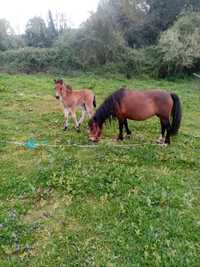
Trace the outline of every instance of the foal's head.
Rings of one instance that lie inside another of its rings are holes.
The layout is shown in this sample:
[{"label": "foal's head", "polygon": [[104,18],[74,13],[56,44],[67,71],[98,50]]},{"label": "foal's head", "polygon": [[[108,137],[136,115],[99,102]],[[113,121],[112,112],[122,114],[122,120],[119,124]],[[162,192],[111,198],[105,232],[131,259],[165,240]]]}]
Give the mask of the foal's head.
[{"label": "foal's head", "polygon": [[89,122],[89,140],[93,142],[98,142],[100,139],[102,132],[102,126],[98,125],[98,124],[93,117]]},{"label": "foal's head", "polygon": [[62,95],[63,84],[63,80],[54,80],[55,86],[55,95],[56,99],[60,99]]}]

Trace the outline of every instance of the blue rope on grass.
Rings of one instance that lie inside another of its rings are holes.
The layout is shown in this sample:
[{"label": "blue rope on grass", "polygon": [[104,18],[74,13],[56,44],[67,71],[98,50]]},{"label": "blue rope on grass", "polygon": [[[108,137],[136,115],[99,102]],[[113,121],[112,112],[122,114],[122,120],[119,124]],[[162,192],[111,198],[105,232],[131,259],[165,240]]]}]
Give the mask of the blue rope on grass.
[{"label": "blue rope on grass", "polygon": [[29,149],[35,149],[39,146],[42,145],[48,145],[48,141],[46,140],[41,142],[37,142],[37,140],[30,138],[32,139],[28,139],[24,144],[25,147]]}]

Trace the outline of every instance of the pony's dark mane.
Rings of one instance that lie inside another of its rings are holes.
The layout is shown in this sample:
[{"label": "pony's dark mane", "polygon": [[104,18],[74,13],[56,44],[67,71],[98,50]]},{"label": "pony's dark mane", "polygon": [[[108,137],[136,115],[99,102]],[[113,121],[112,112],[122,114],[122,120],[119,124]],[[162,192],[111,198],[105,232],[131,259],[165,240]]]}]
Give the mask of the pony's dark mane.
[{"label": "pony's dark mane", "polygon": [[105,99],[105,100],[96,111],[96,112],[91,120],[89,124],[90,124],[94,121],[95,122],[101,127],[102,127],[103,123],[107,120],[111,121],[112,119],[116,118],[117,107],[119,107],[124,94],[124,92],[125,88],[120,88],[120,89],[116,91]]}]

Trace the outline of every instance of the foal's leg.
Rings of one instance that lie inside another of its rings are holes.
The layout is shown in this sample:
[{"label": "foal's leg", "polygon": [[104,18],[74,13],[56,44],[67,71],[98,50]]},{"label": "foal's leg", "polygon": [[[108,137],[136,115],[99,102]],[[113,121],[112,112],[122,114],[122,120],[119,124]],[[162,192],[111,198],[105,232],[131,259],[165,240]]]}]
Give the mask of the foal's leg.
[{"label": "foal's leg", "polygon": [[75,110],[71,110],[71,115],[75,125],[76,130],[79,132],[80,131],[79,124],[77,120],[76,114]]},{"label": "foal's leg", "polygon": [[88,106],[88,105],[85,106],[87,114],[89,118],[92,118],[93,114],[93,108]]},{"label": "foal's leg", "polygon": [[69,112],[67,108],[64,108],[64,119],[65,117],[64,126],[64,131],[66,131],[68,127],[68,122]]},{"label": "foal's leg", "polygon": [[93,114],[94,114],[93,109],[94,109],[93,104],[93,96],[92,98],[85,102],[84,105],[86,111],[89,118],[92,118]]},{"label": "foal's leg", "polygon": [[117,140],[123,140],[123,131],[124,121],[119,119],[118,121],[119,125],[119,134]]},{"label": "foal's leg", "polygon": [[81,118],[80,118],[78,123],[79,125],[80,126],[84,120],[85,116],[85,112],[86,112],[84,108],[82,108],[82,113]]},{"label": "foal's leg", "polygon": [[129,128],[128,127],[128,123],[127,119],[125,119],[124,124],[127,134],[129,137],[131,134],[131,132]]}]

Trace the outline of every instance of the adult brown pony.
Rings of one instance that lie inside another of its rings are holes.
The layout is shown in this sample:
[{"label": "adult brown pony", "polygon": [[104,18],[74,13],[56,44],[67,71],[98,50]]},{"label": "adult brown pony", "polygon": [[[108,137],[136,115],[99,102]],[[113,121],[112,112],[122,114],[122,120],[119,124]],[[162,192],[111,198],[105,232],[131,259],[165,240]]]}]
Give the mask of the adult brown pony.
[{"label": "adult brown pony", "polygon": [[[83,121],[85,117],[85,112],[91,118],[93,114],[93,107],[96,107],[96,102],[94,93],[91,90],[87,89],[83,89],[79,91],[73,90],[71,86],[69,85],[65,85],[63,81],[64,80],[54,80],[55,84],[55,92],[56,98],[60,100],[64,107],[64,115],[65,119],[64,124],[64,130],[67,130],[68,126],[68,118],[71,113],[71,115],[75,125],[75,129],[76,128],[78,132],[80,130],[80,126]],[[76,112],[77,108],[82,108],[82,114],[79,121],[77,121]]]},{"label": "adult brown pony", "polygon": [[[96,142],[100,139],[104,122],[113,118],[117,118],[119,123],[119,134],[118,139],[123,141],[123,128],[124,126],[128,135],[132,134],[128,127],[127,119],[139,121],[145,120],[153,116],[157,116],[160,120],[161,126],[161,137],[158,142],[161,143],[170,144],[170,136],[177,134],[180,127],[182,111],[181,113],[181,106],[179,98],[176,94],[158,90],[144,91],[135,91],[121,88],[108,97],[98,109],[92,118],[89,123],[90,132],[89,133],[89,139],[94,142]],[[166,130],[166,136],[164,135]]]}]

